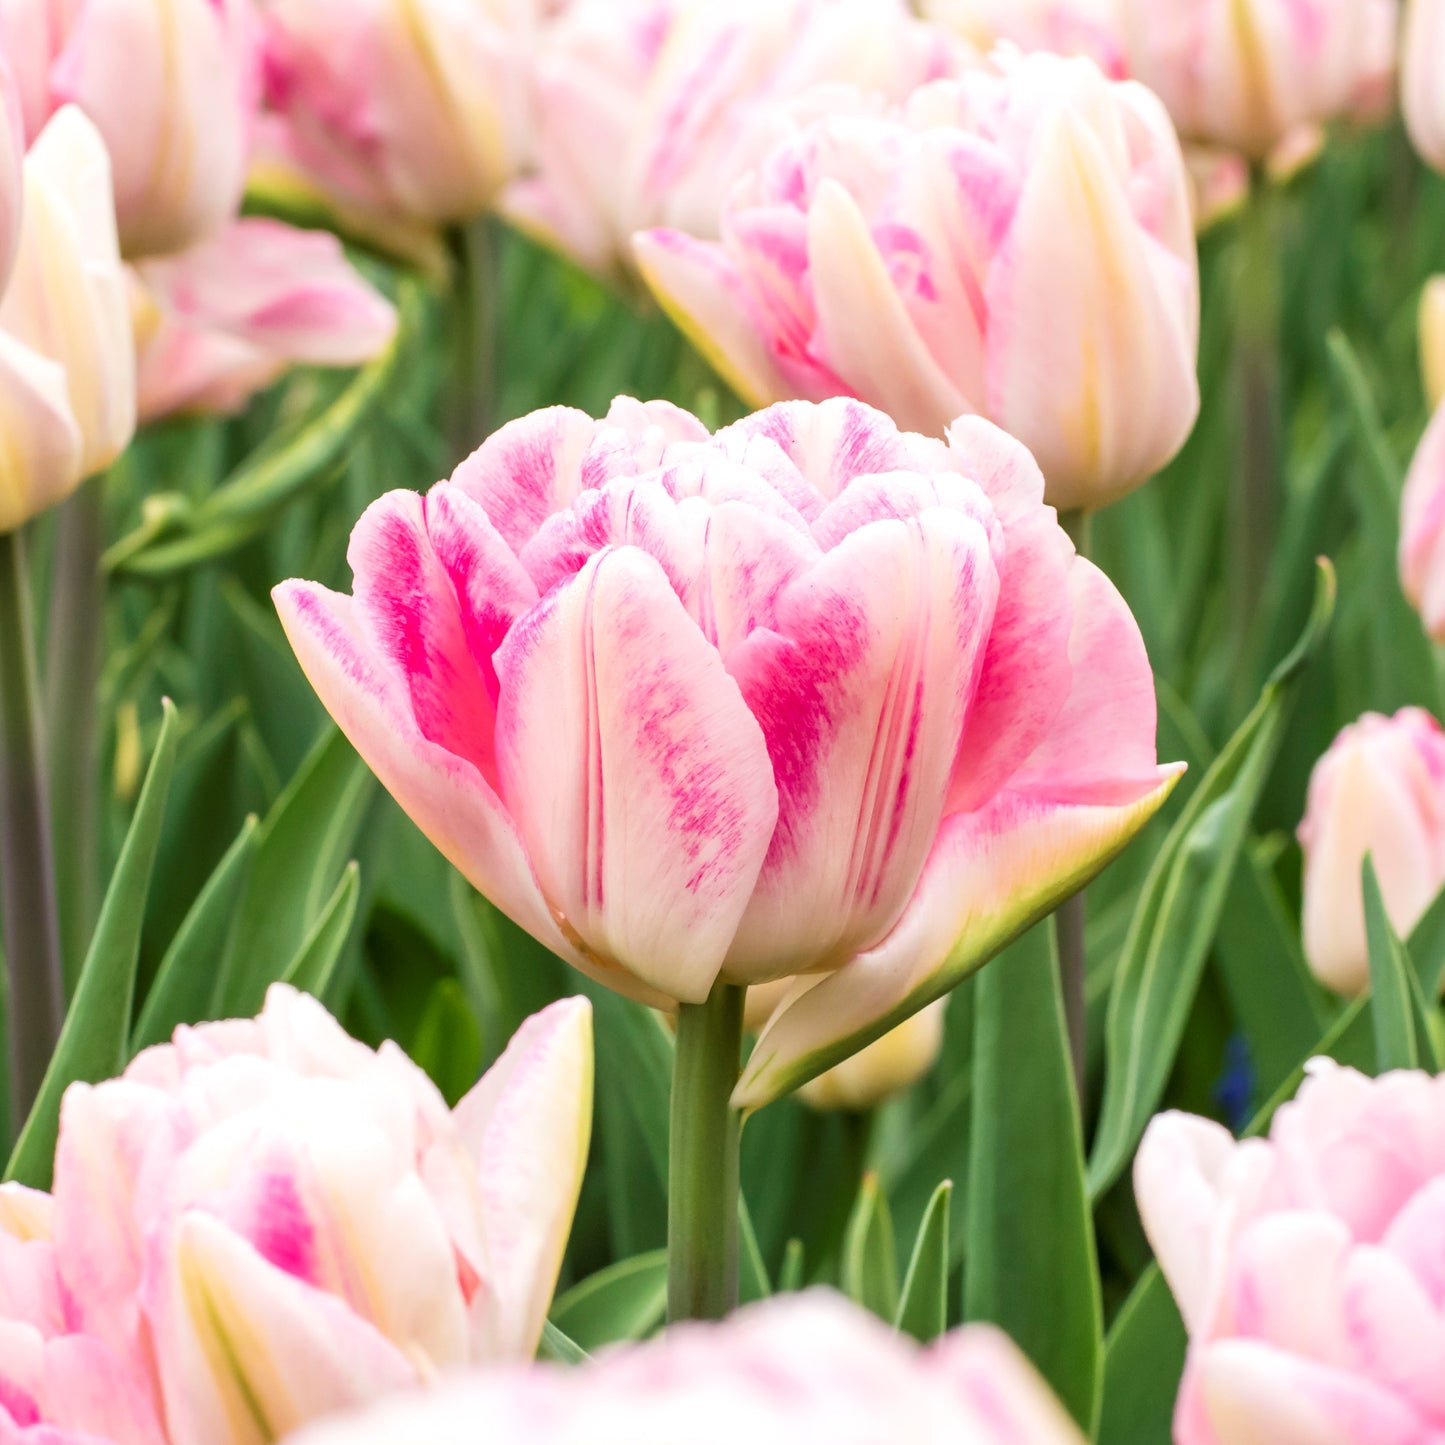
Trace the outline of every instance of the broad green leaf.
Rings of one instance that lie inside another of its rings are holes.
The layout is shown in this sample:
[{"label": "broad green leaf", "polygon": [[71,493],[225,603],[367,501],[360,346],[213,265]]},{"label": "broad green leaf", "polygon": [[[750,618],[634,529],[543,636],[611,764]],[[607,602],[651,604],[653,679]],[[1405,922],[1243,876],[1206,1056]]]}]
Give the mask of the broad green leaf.
[{"label": "broad green leaf", "polygon": [[644,1338],[662,1321],[666,1309],[667,1273],[666,1250],[657,1250],[613,1264],[577,1284],[554,1302],[550,1315],[553,1325],[584,1351],[593,1352],[607,1344]]},{"label": "broad green leaf", "polygon": [[1425,1062],[1438,1071],[1427,1014],[1415,968],[1388,918],[1372,859],[1367,854],[1361,869],[1371,985],[1371,1012],[1378,1070],[1415,1069]]},{"label": "broad green leaf", "polygon": [[745,1198],[739,1194],[739,1302],[745,1304],[769,1297],[773,1292]]},{"label": "broad green leaf", "polygon": [[237,837],[218,864],[172,940],[149,991],[132,1035],[131,1052],[168,1040],[178,1025],[204,1020],[215,989],[217,973],[226,954],[236,920],[239,901],[253,865],[258,837],[258,819],[249,816]]},{"label": "broad green leaf", "polygon": [[1422,994],[1428,1000],[1438,999],[1445,981],[1445,889],[1441,890],[1415,925],[1407,942],[1407,951],[1418,972]]},{"label": "broad green leaf", "polygon": [[801,1289],[804,1281],[805,1250],[802,1240],[796,1237],[789,1240],[786,1246],[777,1284],[777,1293],[790,1293]]},{"label": "broad green leaf", "polygon": [[282,977],[282,981],[327,1003],[340,960],[355,920],[360,884],[359,865],[354,861],[347,864],[339,884]]},{"label": "broad green leaf", "polygon": [[875,1174],[865,1175],[846,1231],[843,1254],[842,1283],[844,1292],[856,1302],[891,1323],[897,1315],[899,1299],[896,1245],[887,1202]]},{"label": "broad green leaf", "polygon": [[1258,703],[1204,777],[1166,839],[1143,886],[1111,991],[1106,1033],[1107,1072],[1101,1114],[1088,1169],[1089,1190],[1096,1199],[1120,1176],[1159,1100],[1173,1064],[1256,803],[1279,750],[1303,671],[1326,631],[1334,606],[1334,574],[1328,563],[1321,560],[1311,618],[1296,647],[1271,676]]},{"label": "broad green leaf", "polygon": [[1139,1280],[1110,1329],[1105,1352],[1102,1406],[1097,1433],[1097,1445],[1170,1445],[1173,1412],[1184,1365],[1187,1341],[1184,1325],[1158,1265],[1152,1265]]},{"label": "broad green leaf", "polygon": [[104,899],[101,911],[61,1033],[35,1103],[7,1164],[6,1177],[41,1189],[49,1186],[58,1131],[60,1103],[65,1089],[75,1081],[97,1082],[118,1074],[128,1060],[133,998],[142,922],[176,751],[177,713],[169,700],[164,702],[162,727],[131,824]]},{"label": "broad green leaf", "polygon": [[952,1181],[944,1180],[938,1186],[931,1199],[916,1238],[902,1288],[894,1327],[922,1342],[927,1342],[944,1333],[947,1327],[947,1300],[950,1269],[949,1252],[949,1223]]},{"label": "broad green leaf", "polygon": [[411,1049],[412,1056],[434,1081],[450,1105],[455,1105],[481,1077],[482,1050],[480,1033],[467,1005],[464,992],[454,979],[446,978],[435,983],[422,1015]]},{"label": "broad green leaf", "polygon": [[1092,1429],[1099,1396],[1103,1330],[1101,1294],[1091,1212],[1085,1182],[1082,1137],[1061,994],[1053,926],[1045,920],[981,972],[977,984],[972,1144],[966,1211],[964,1312],[968,1319],[990,1321],[1005,1329],[1028,1355],[1087,1434]]},{"label": "broad green leaf", "polygon": [[591,1358],[585,1350],[556,1327],[551,1320],[545,1320],[537,1354],[538,1359],[562,1364],[575,1365],[585,1363]]}]

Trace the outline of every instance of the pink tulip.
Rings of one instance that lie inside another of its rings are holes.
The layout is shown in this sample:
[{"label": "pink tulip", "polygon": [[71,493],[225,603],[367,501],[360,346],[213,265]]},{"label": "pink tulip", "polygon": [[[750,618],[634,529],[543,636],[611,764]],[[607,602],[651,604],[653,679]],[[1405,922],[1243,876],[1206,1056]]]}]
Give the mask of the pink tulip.
[{"label": "pink tulip", "polygon": [[1086,55],[1115,80],[1126,78],[1127,68],[1120,32],[1119,0],[921,0],[920,11],[928,18],[952,27],[985,52],[1002,41],[1028,52],[1045,51],[1066,55]]},{"label": "pink tulip", "polygon": [[176,257],[139,264],[134,270],[140,414],[144,421],[179,411],[232,412],[293,364],[356,366],[383,352],[395,333],[395,310],[350,266],[337,239],[328,233],[304,231],[269,219],[238,219],[214,240]]},{"label": "pink tulip", "polygon": [[124,273],[119,257],[106,148],[94,126],[73,106],[54,115],[25,158],[23,215],[14,270],[0,302],[0,431],[7,443],[0,451],[0,531],[9,531],[64,499],[82,480],[110,463],[126,447],[135,426],[135,372]]},{"label": "pink tulip", "polygon": [[1445,0],[1407,0],[1407,6],[1402,64],[1402,105],[1410,135],[1422,157],[1438,169],[1445,170]]},{"label": "pink tulip", "polygon": [[1192,1116],[1166,1113],[1150,1124],[1136,1162],[1135,1188],[1144,1223],[1189,1331],[1191,1350],[1174,1420],[1175,1445],[1436,1445],[1445,1438],[1445,1324],[1441,1317],[1441,1239],[1445,1237],[1445,1080],[1403,1071],[1373,1080],[1319,1058],[1296,1098],[1277,1113],[1268,1138],[1237,1142],[1219,1125]]},{"label": "pink tulip", "polygon": [[616,1350],[595,1363],[567,1370],[543,1366],[486,1373],[444,1389],[303,1431],[290,1445],[605,1445],[736,1445],[793,1445],[797,1442],[861,1445],[893,1440],[916,1445],[1082,1445],[1082,1437],[1021,1354],[1004,1335],[988,1326],[970,1326],[921,1349],[836,1294],[821,1289],[753,1305],[719,1325],[682,1324],[649,1343]]},{"label": "pink tulip", "polygon": [[259,57],[252,0],[0,0],[0,32],[20,73],[27,126],[33,137],[57,106],[74,102],[95,123],[110,150],[122,248],[130,257],[178,251],[214,234],[235,213],[244,187],[253,113],[259,98]]},{"label": "pink tulip", "polygon": [[559,407],[510,423],[425,497],[398,490],[373,503],[352,534],[353,596],[293,580],[273,594],[294,649],[323,702],[399,802],[466,877],[520,925],[587,974],[649,1004],[704,1001],[718,978],[751,985],[802,972],[828,975],[774,1018],[754,1051],[737,1098],[756,1105],[832,1065],[930,1002],[1099,868],[1160,805],[1176,774],[1155,764],[1153,683],[1137,626],[1111,583],[1075,553],[1042,499],[1042,479],[1027,452],[988,424],[966,418],[945,441],[899,432],[887,417],[851,400],[779,405],[708,437],[696,420],[664,404],[621,400],[602,423]]},{"label": "pink tulip", "polygon": [[[277,984],[258,1018],[179,1029],[173,1043],[143,1051],[117,1081],[71,1087],[63,1102],[49,1239],[64,1309],[56,1331],[102,1350],[120,1379],[139,1382],[169,1445],[215,1445],[272,1440],[322,1414],[421,1383],[468,1364],[530,1358],[538,1341],[572,1217],[587,1150],[591,1113],[590,1009],[584,1000],[564,1000],[525,1023],[497,1064],[452,1112],[423,1074],[391,1043],[374,1052],[349,1038],[317,1002]],[[68,1425],[70,1401],[36,1400],[42,1418]],[[122,1445],[155,1437],[101,1430]],[[0,1374],[7,1369],[0,1323]]]},{"label": "pink tulip", "polygon": [[1418,610],[1427,633],[1438,642],[1445,642],[1445,402],[1441,402],[1423,437],[1408,472],[1402,496],[1399,564],[1402,587],[1408,600]]},{"label": "pink tulip", "polygon": [[327,197],[382,218],[395,214],[431,224],[466,220],[488,206],[524,157],[529,127],[526,75],[534,27],[531,0],[263,0],[267,101],[284,123],[268,132],[292,167]]},{"label": "pink tulip", "polygon": [[1361,873],[1365,853],[1371,854],[1387,912],[1398,934],[1407,934],[1445,882],[1445,734],[1432,716],[1417,708],[1406,708],[1389,718],[1370,712],[1342,731],[1313,769],[1299,838],[1305,854],[1302,921],[1305,953],[1315,974],[1328,986],[1345,994],[1364,990],[1369,978]]},{"label": "pink tulip", "polygon": [[905,426],[938,435],[961,412],[986,415],[1034,451],[1047,478],[1049,502],[1062,509],[1101,506],[1150,476],[1183,444],[1197,413],[1198,275],[1188,182],[1177,140],[1159,103],[1138,85],[1109,83],[1089,61],[1039,54],[1016,59],[1002,70],[923,87],[895,119],[852,115],[824,119],[772,152],[756,175],[739,185],[725,213],[721,243],[663,229],[637,237],[638,264],[660,300],[743,397],[751,401],[852,394],[886,410]]},{"label": "pink tulip", "polygon": [[830,87],[848,86],[877,99],[901,99],[923,82],[958,71],[972,56],[941,30],[912,20],[901,0],[738,0],[724,7],[689,0],[581,0],[545,32],[536,65],[537,171],[509,189],[503,205],[512,219],[595,272],[615,273],[630,269],[633,232],[668,224],[707,238],[716,237],[724,201],[737,180],[807,114],[859,101]]},{"label": "pink tulip", "polygon": [[1445,399],[1445,275],[1430,278],[1423,289],[1419,315],[1419,330],[1422,376],[1427,400],[1431,407],[1438,407]]},{"label": "pink tulip", "polygon": [[1184,138],[1235,148],[1261,161],[1292,131],[1363,111],[1370,113],[1387,103],[1394,69],[1397,0],[1122,0],[1123,33],[1130,72],[1160,95]]},{"label": "pink tulip", "polygon": [[24,127],[20,104],[20,94],[14,74],[4,55],[0,52],[0,295],[2,295],[11,273],[18,248],[21,224],[23,184]]}]

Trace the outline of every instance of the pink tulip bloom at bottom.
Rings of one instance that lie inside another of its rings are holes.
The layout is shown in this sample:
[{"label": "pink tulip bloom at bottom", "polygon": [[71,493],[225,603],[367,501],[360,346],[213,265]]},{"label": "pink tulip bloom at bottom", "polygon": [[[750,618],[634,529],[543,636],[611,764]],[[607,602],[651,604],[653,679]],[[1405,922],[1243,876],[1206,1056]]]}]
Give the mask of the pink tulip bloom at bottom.
[{"label": "pink tulip bloom at bottom", "polygon": [[810,972],[821,979],[771,1019],[734,1098],[754,1108],[840,1061],[929,1003],[1099,870],[1160,806],[1178,772],[1156,763],[1154,684],[1136,622],[1107,577],[1078,556],[1043,499],[1043,479],[1028,452],[991,425],[968,417],[943,440],[901,432],[886,416],[852,400],[780,404],[711,436],[686,412],[621,399],[602,423],[560,407],[510,423],[425,496],[398,490],[372,504],[351,536],[352,596],[293,580],[274,593],[290,642],[326,706],[398,801],[478,889],[555,952],[606,984],[654,1006],[705,1000],[718,979],[747,985]]},{"label": "pink tulip bloom at bottom", "polygon": [[1400,1071],[1374,1080],[1319,1058],[1294,1102],[1279,1109],[1268,1137],[1237,1142],[1218,1124],[1183,1114],[1163,1114],[1152,1123],[1138,1154],[1134,1185],[1144,1223],[1189,1331],[1191,1350],[1174,1420],[1175,1445],[1443,1445],[1445,1431],[1445,1078]]},{"label": "pink tulip bloom at bottom", "polygon": [[989,1326],[969,1326],[921,1350],[842,1297],[821,1290],[779,1298],[745,1309],[721,1325],[682,1324],[650,1343],[619,1350],[594,1363],[570,1371],[546,1366],[483,1373],[457,1385],[320,1425],[293,1438],[289,1445],[682,1445],[813,1445],[875,1445],[886,1440],[915,1445],[1083,1445],[1080,1434],[1009,1339]]},{"label": "pink tulip bloom at bottom", "polygon": [[467,1364],[531,1358],[539,1339],[570,1225],[587,1152],[591,1115],[591,1011],[585,1000],[565,999],[525,1022],[499,1061],[454,1110],[394,1044],[374,1051],[348,1037],[318,1002],[277,984],[260,1017],[179,1029],[172,1044],[145,1050],[116,1081],[71,1087],[64,1098],[52,1197],[6,1185],[0,1192],[0,1440],[65,1445],[262,1445],[323,1414],[426,1383]]}]

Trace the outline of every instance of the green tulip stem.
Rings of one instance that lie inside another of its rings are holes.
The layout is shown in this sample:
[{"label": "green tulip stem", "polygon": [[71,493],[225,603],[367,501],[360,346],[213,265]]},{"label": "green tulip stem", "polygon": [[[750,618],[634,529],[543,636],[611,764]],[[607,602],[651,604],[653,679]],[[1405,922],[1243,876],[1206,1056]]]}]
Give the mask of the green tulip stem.
[{"label": "green tulip stem", "polygon": [[8,980],[8,1043],[11,1117],[17,1128],[25,1119],[45,1073],[63,1018],[65,1005],[49,811],[23,531],[0,534],[0,910]]},{"label": "green tulip stem", "polygon": [[730,1102],[740,1071],[745,987],[717,982],[705,1003],[679,1005],[671,1101],[668,1226],[668,1320],[723,1318],[737,1303],[739,1262],[738,1223],[740,1115]]}]

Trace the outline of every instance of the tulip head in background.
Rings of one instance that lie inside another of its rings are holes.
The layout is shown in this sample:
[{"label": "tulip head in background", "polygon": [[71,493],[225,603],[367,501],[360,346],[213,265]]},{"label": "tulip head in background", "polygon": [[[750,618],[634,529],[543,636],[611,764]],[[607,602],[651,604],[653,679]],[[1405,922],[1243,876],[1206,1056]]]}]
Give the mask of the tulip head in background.
[{"label": "tulip head in background", "polygon": [[1067,56],[1086,55],[1115,80],[1127,77],[1127,66],[1119,25],[1118,0],[921,0],[920,11],[927,18],[952,27],[985,53],[1002,41],[1027,52],[1044,51]]},{"label": "tulip head in background", "polygon": [[1445,1223],[1445,1080],[1409,1070],[1372,1079],[1321,1058],[1314,1061],[1296,1099],[1279,1108],[1266,1139],[1236,1140],[1218,1123],[1174,1112],[1156,1117],[1141,1146],[1134,1171],[1139,1212],[1190,1334],[1188,1363],[1174,1418],[1175,1445],[1315,1445],[1326,1440],[1343,1445],[1435,1440],[1445,1431],[1439,1364],[1445,1344],[1440,1317],[1440,1242]]},{"label": "tulip head in background", "polygon": [[374,1051],[350,1039],[315,1000],[275,984],[259,1017],[179,1029],[173,1043],[142,1051],[117,1081],[71,1087],[64,1100],[52,1196],[8,1184],[0,1188],[0,1264],[14,1287],[0,1339],[0,1426],[46,1426],[123,1445],[223,1445],[275,1439],[321,1415],[421,1383],[468,1364],[529,1359],[536,1349],[572,1218],[589,1145],[592,1073],[590,1010],[585,1000],[563,1000],[525,1023],[497,1063],[452,1111],[425,1075],[392,1043]]},{"label": "tulip head in background", "polygon": [[1438,170],[1445,171],[1445,0],[1407,0],[1401,66],[1401,95],[1402,107],[1409,134],[1421,156]]},{"label": "tulip head in background", "polygon": [[1184,443],[1198,412],[1199,285],[1189,183],[1174,130],[1158,101],[1137,84],[1109,82],[1090,61],[1042,54],[1004,59],[1003,68],[922,87],[895,116],[843,115],[822,119],[775,149],[727,203],[719,242],[665,229],[635,238],[640,268],[664,306],[739,392],[755,404],[792,396],[854,395],[889,412],[903,427],[937,435],[961,412],[985,416],[1031,448],[1047,480],[1047,500],[1062,510],[1097,508],[1122,495],[1162,467]]},{"label": "tulip head in background", "polygon": [[491,1372],[314,1427],[295,1436],[289,1445],[477,1445],[500,1440],[546,1445],[626,1442],[630,1445],[728,1445],[743,1439],[762,1445],[825,1440],[840,1445],[871,1445],[888,1438],[920,1445],[1081,1445],[1082,1437],[1023,1356],[1001,1331],[970,1325],[922,1349],[838,1295],[821,1289],[752,1306],[720,1325],[688,1324],[672,1328],[665,1336],[566,1371],[550,1367]]}]

